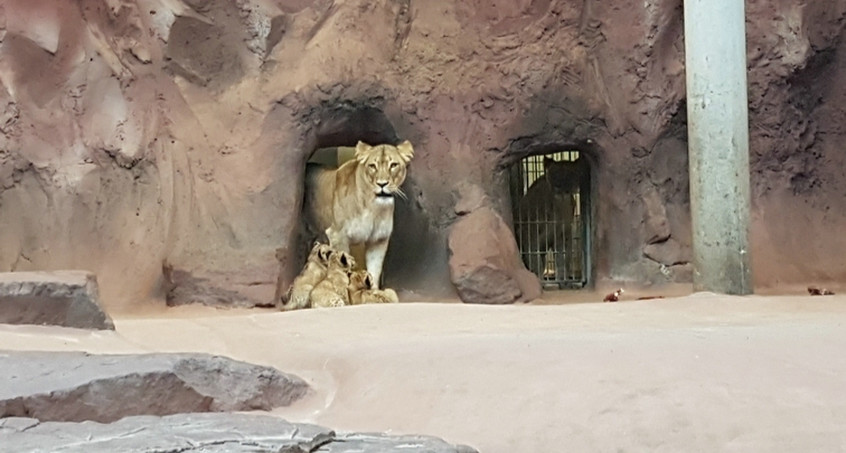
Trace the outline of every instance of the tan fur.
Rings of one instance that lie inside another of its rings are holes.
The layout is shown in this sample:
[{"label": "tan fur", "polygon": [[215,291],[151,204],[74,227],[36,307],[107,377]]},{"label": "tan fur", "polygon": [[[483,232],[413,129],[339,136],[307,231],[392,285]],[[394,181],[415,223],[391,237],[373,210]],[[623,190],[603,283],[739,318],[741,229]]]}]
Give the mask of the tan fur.
[{"label": "tan fur", "polygon": [[366,267],[373,277],[376,288],[381,276],[384,259],[393,227],[394,195],[404,196],[400,188],[407,176],[407,166],[413,156],[413,147],[407,140],[397,146],[387,145],[371,146],[359,141],[354,158],[336,170],[311,165],[307,168],[305,210],[309,224],[317,234],[325,234],[333,249],[350,253],[350,245],[364,244]]},{"label": "tan fur", "polygon": [[330,307],[337,307],[349,304],[349,298],[348,287],[350,282],[349,275],[355,265],[354,258],[345,252],[335,251],[331,257],[325,279],[316,285],[311,293],[311,306],[315,308]]},{"label": "tan fur", "polygon": [[[527,267],[539,277],[544,272],[545,262],[544,253],[557,243],[559,250],[573,239],[572,228],[574,218],[575,202],[574,196],[587,176],[589,170],[587,161],[582,158],[572,161],[556,161],[546,157],[543,162],[544,174],[531,185],[519,202],[516,229],[516,235],[524,252],[534,252],[529,259],[525,259]],[[560,275],[566,275],[566,261],[561,253],[556,253],[556,266]]]},{"label": "tan fur", "polygon": [[350,277],[349,291],[350,295],[350,304],[354,305],[376,303],[394,303],[398,302],[398,297],[396,293],[393,289],[386,288],[381,290],[377,289],[373,289],[372,277],[367,271],[361,270],[352,273]]},{"label": "tan fur", "polygon": [[290,286],[286,292],[284,285],[285,278],[282,271],[281,266],[286,254],[286,249],[280,247],[275,250],[275,254],[277,261],[280,266],[274,297],[272,304],[281,308],[290,298]]},{"label": "tan fur", "polygon": [[287,296],[280,308],[284,311],[299,309],[310,307],[310,296],[313,290],[327,275],[327,267],[333,252],[327,244],[315,243],[310,253],[306,263],[302,271],[289,288]]}]

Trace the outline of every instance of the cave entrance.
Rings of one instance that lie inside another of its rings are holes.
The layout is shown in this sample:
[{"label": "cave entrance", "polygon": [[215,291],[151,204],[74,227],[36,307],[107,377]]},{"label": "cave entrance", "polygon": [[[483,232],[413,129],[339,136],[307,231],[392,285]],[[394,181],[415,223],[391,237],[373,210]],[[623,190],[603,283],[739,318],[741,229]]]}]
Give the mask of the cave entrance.
[{"label": "cave entrance", "polygon": [[[398,140],[395,129],[382,110],[377,107],[357,105],[347,102],[339,102],[321,113],[314,134],[313,151],[308,155],[307,164],[317,164],[331,168],[337,168],[355,157],[355,147],[359,140],[373,146],[386,143],[396,144]],[[306,237],[301,243],[300,257],[303,264],[314,239],[327,240],[321,232],[307,232]],[[356,261],[356,268],[365,269],[364,247],[353,245],[350,251]],[[387,273],[383,272],[381,279],[383,283]],[[397,223],[394,227],[394,237],[397,231]],[[305,211],[300,214],[305,219]],[[392,250],[389,245],[389,255]],[[310,237],[317,233],[317,237]]]},{"label": "cave entrance", "polygon": [[315,150],[311,157],[309,158],[308,163],[312,163],[334,168],[337,168],[353,158],[355,154],[355,145],[351,146],[341,146],[321,148]]},{"label": "cave entrance", "polygon": [[539,277],[545,289],[571,289],[582,288],[589,283],[591,264],[591,237],[590,162],[578,151],[561,151],[547,154],[531,155],[512,165],[510,172],[510,185],[514,230],[522,260],[528,269]]}]

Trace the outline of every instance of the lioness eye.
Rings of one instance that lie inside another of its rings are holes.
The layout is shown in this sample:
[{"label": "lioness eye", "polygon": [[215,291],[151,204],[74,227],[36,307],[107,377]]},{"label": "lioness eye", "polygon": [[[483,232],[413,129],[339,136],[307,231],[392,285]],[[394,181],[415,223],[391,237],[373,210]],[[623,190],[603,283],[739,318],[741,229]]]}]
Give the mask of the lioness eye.
[{"label": "lioness eye", "polygon": [[368,168],[374,170],[377,168],[376,164],[374,163],[370,163],[369,165],[368,163]]},{"label": "lioness eye", "polygon": [[390,169],[392,169],[392,170],[397,168],[398,167],[398,163],[394,162],[393,161],[390,165]]}]

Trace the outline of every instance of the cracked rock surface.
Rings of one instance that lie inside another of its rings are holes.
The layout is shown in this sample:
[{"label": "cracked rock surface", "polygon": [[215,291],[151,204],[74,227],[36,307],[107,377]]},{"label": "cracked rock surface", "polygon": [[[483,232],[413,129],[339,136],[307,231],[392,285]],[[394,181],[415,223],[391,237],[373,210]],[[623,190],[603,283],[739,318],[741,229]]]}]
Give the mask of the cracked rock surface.
[{"label": "cracked rock surface", "polygon": [[265,410],[288,405],[305,395],[309,388],[303,380],[270,367],[254,365],[218,356],[195,354],[94,355],[75,352],[0,352],[0,417],[31,417],[43,421],[86,421],[111,422],[131,415],[166,415],[178,413]]},{"label": "cracked rock surface", "polygon": [[425,436],[391,436],[376,434],[336,434],[332,431],[316,425],[291,423],[276,417],[248,414],[179,414],[162,417],[148,416],[131,416],[109,424],[94,423],[43,422],[30,418],[9,418],[0,420],[0,445],[4,451],[24,452],[91,453],[102,452],[169,453],[182,452],[248,452],[299,453],[314,452],[337,453],[401,451],[411,453],[472,453],[477,451],[471,447],[451,445],[441,439]]}]

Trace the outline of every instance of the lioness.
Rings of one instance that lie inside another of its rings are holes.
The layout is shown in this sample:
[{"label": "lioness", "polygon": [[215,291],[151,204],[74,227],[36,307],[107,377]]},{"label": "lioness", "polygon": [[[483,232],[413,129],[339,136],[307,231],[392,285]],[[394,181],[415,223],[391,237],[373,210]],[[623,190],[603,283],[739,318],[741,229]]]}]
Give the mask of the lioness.
[{"label": "lioness", "polygon": [[325,234],[333,249],[350,253],[350,245],[364,245],[366,268],[373,278],[374,286],[378,288],[384,261],[393,227],[394,196],[405,196],[400,188],[406,177],[408,164],[414,155],[411,142],[405,141],[396,146],[386,144],[373,146],[360,141],[356,145],[355,157],[335,170],[309,164],[306,171],[306,184],[305,207],[307,221],[316,232]]},{"label": "lioness", "polygon": [[557,161],[548,157],[543,160],[544,174],[534,181],[519,202],[515,228],[525,262],[530,271],[544,278],[546,263],[546,253],[556,245],[559,252],[555,254],[556,273],[562,277],[567,277],[566,257],[564,251],[572,240],[572,229],[576,205],[575,198],[588,171],[587,162],[581,158],[574,161]]}]

